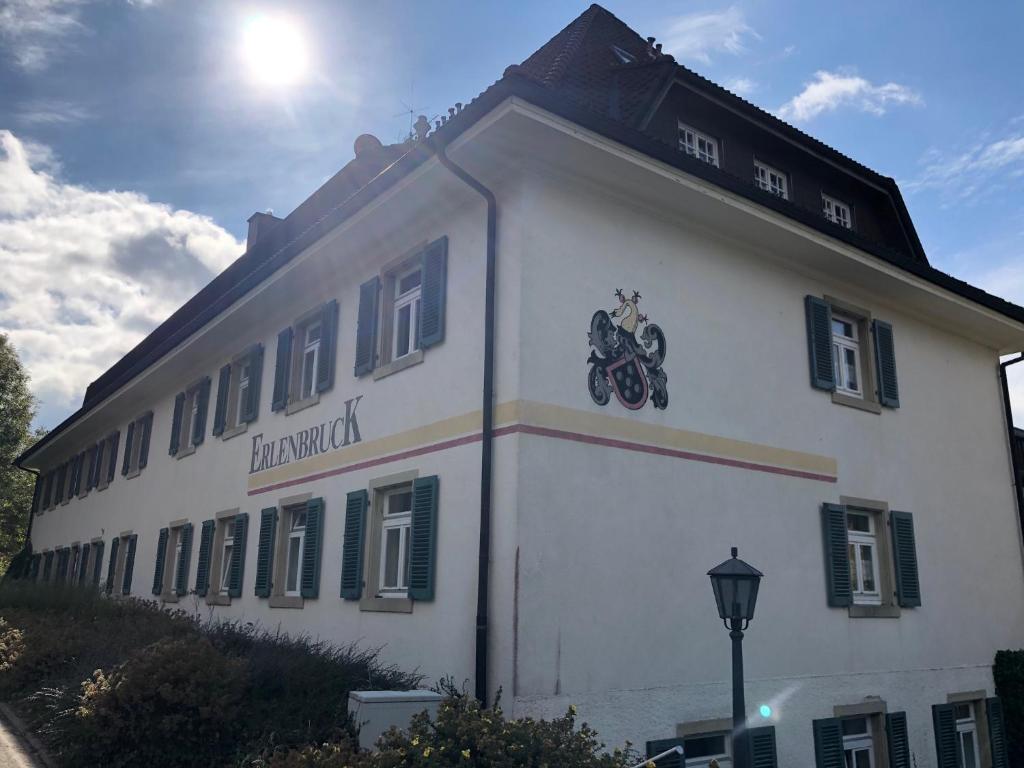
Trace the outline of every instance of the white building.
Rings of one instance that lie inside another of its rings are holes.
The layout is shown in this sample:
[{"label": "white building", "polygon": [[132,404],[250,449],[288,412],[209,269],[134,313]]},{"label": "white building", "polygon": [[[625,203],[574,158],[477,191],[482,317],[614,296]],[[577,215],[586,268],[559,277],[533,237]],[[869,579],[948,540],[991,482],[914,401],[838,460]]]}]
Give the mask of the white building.
[{"label": "white building", "polygon": [[1006,766],[991,667],[996,649],[1020,646],[1024,631],[1024,558],[998,356],[1024,349],[1024,310],[931,268],[895,184],[678,65],[599,6],[594,7],[435,130],[421,121],[417,141],[386,147],[369,135],[356,140],[356,158],[285,219],[254,215],[246,253],[87,389],[83,407],[18,461],[40,475],[32,532],[32,578],[97,583],[110,594],[146,596],[202,612],[383,648],[386,660],[436,679],[449,673],[521,715],[555,716],[572,702],[609,744],[683,741],[687,765],[728,764],[729,637],[718,621],[706,572],[732,547],[766,574],[746,644],[747,695],[758,766]]}]

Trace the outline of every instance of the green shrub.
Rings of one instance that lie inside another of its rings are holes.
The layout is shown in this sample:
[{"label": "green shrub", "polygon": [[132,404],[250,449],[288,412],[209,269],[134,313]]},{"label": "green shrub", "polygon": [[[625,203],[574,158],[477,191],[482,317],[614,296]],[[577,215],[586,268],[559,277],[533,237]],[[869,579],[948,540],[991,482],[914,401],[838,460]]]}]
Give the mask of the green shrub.
[{"label": "green shrub", "polygon": [[66,756],[69,765],[135,766],[140,765],[183,766],[220,764],[235,750],[241,703],[247,691],[247,669],[244,661],[222,655],[204,637],[161,640],[133,654],[129,659],[109,672],[98,670],[83,684],[80,704],[75,715],[75,745]]},{"label": "green shrub", "polygon": [[993,673],[996,689],[996,694],[1002,701],[1010,766],[1024,766],[1024,650],[1003,650],[997,652],[993,668]]},{"label": "green shrub", "polygon": [[23,653],[25,644],[23,631],[10,626],[7,621],[0,617],[0,673],[11,670]]}]

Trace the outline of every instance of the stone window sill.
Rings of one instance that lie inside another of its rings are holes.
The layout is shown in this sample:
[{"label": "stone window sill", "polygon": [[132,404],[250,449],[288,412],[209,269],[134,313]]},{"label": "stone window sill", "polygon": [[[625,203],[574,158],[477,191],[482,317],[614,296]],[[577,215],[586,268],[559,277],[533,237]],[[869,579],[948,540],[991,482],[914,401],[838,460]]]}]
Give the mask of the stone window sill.
[{"label": "stone window sill", "polygon": [[848,610],[850,618],[899,618],[901,614],[901,610],[899,606],[893,605],[859,605],[855,604],[849,606]]},{"label": "stone window sill", "polygon": [[376,381],[423,362],[424,358],[424,353],[422,349],[418,349],[411,353],[391,362],[374,369],[371,377]]},{"label": "stone window sill", "polygon": [[207,604],[213,606],[227,606],[231,605],[231,597],[226,595],[218,594],[208,593],[205,599]]},{"label": "stone window sill", "polygon": [[221,435],[221,440],[226,441],[239,435],[243,434],[247,431],[248,423],[246,422],[224,431]]},{"label": "stone window sill", "polygon": [[832,392],[832,399],[833,403],[876,414],[880,414],[882,410],[881,406],[876,402],[839,393]]},{"label": "stone window sill", "polygon": [[365,597],[360,599],[359,606],[360,611],[371,612],[403,613],[410,614],[413,612],[413,601],[408,598],[395,598]]},{"label": "stone window sill", "polygon": [[291,402],[286,406],[285,413],[287,415],[293,415],[293,414],[315,405],[319,403],[320,399],[320,392],[313,395],[302,400]]},{"label": "stone window sill", "polygon": [[294,596],[274,595],[269,598],[269,607],[274,608],[300,609],[304,607],[304,598],[300,596]]},{"label": "stone window sill", "polygon": [[196,451],[196,446],[193,445],[183,449],[180,449],[176,455],[176,459],[180,460],[189,456],[193,455]]},{"label": "stone window sill", "polygon": [[175,603],[179,602],[179,596],[175,593],[171,592],[161,594],[160,598],[162,602],[169,603]]}]

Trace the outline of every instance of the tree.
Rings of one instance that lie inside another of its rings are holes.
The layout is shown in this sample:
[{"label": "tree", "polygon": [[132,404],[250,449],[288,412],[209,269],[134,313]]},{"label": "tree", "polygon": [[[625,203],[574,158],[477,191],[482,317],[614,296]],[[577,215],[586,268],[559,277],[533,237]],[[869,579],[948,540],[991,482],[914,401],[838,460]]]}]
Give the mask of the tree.
[{"label": "tree", "polygon": [[31,430],[31,423],[36,411],[36,401],[28,387],[29,378],[13,346],[5,334],[0,334],[0,573],[5,572],[10,560],[23,548],[34,488],[34,476],[14,466],[12,461],[46,432]]}]

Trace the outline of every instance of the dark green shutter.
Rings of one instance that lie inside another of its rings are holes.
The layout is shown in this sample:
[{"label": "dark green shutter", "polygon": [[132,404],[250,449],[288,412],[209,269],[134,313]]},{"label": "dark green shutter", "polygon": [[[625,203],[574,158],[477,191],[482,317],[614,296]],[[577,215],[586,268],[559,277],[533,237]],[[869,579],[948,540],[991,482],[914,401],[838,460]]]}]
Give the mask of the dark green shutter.
[{"label": "dark green shutter", "polygon": [[315,391],[322,392],[329,390],[333,385],[335,376],[338,320],[338,303],[335,299],[325,303],[322,313],[320,349],[316,374]]},{"label": "dark green shutter", "polygon": [[91,468],[91,487],[98,487],[101,480],[103,459],[106,443],[106,441],[101,441],[96,444],[93,464]]},{"label": "dark green shutter", "polygon": [[1009,768],[1008,746],[1006,740],[1006,735],[1002,704],[1000,699],[996,697],[989,697],[985,702],[992,761],[992,768]]},{"label": "dark green shutter", "polygon": [[158,537],[158,542],[152,588],[152,594],[159,596],[163,593],[164,573],[167,545],[169,534],[169,529],[165,527],[160,529]]},{"label": "dark green shutter", "polygon": [[215,524],[215,520],[207,520],[202,523],[199,552],[197,559],[197,569],[195,585],[195,592],[199,597],[204,597],[208,594],[209,586],[210,564]]},{"label": "dark green shutter", "polygon": [[261,521],[259,534],[255,584],[255,596],[260,597],[270,597],[272,589],[272,577],[273,553],[277,522],[277,507],[271,507],[261,510]]},{"label": "dark green shutter", "polygon": [[49,508],[52,495],[53,480],[54,474],[53,472],[48,472],[45,476],[45,483],[42,501],[42,509],[47,509]]},{"label": "dark green shutter", "polygon": [[378,307],[380,284],[379,275],[360,285],[356,335],[356,345],[354,375],[360,376],[372,371],[374,367],[377,341]]},{"label": "dark green shutter", "polygon": [[54,505],[60,504],[63,499],[67,468],[67,464],[63,463],[58,467],[55,482]]},{"label": "dark green shutter", "polygon": [[343,599],[358,600],[361,596],[363,576],[363,562],[365,526],[368,503],[368,493],[365,489],[347,493],[342,560],[341,585],[340,595]]},{"label": "dark green shutter", "polygon": [[122,582],[122,594],[127,595],[131,593],[134,566],[138,535],[133,534],[128,537],[124,566],[124,570]]},{"label": "dark green shutter", "polygon": [[324,516],[324,503],[322,498],[315,498],[307,502],[306,513],[306,521],[303,544],[302,563],[300,578],[300,593],[303,598],[317,598],[319,593]]},{"label": "dark green shutter", "polygon": [[820,298],[808,295],[805,299],[805,306],[811,386],[815,388],[834,392],[836,387],[833,363],[833,347],[831,321],[831,306]]},{"label": "dark green shutter", "polygon": [[185,523],[181,528],[179,532],[180,555],[178,559],[175,577],[174,592],[179,596],[187,594],[187,578],[190,565],[190,560],[192,548],[193,534],[193,525],[190,523]]},{"label": "dark green shutter", "polygon": [[34,486],[33,495],[32,506],[31,508],[32,512],[38,513],[41,508],[42,493],[44,485],[44,475],[40,473],[37,473]]},{"label": "dark green shutter", "polygon": [[825,718],[812,721],[813,728],[816,768],[845,768],[845,761],[843,745],[841,722],[840,718]]},{"label": "dark green shutter", "polygon": [[751,758],[751,768],[778,768],[777,752],[775,730],[775,726],[764,726],[748,729]]},{"label": "dark green shutter", "polygon": [[214,423],[212,432],[213,436],[220,436],[224,431],[226,423],[231,372],[232,364],[227,364],[222,366],[219,372],[217,397],[215,405]]},{"label": "dark green shutter", "polygon": [[179,444],[183,415],[185,401],[186,397],[184,393],[179,393],[175,398],[172,420],[172,427],[169,446],[169,455],[176,455],[179,450]]},{"label": "dark green shutter", "polygon": [[148,412],[142,422],[142,434],[139,453],[139,459],[138,466],[140,470],[146,467],[148,461],[148,457],[153,416],[153,412]]},{"label": "dark green shutter", "polygon": [[[646,756],[649,760],[662,753],[672,749],[677,746],[683,748],[685,741],[681,738],[671,738],[647,741],[645,746],[646,748]],[[656,761],[655,765],[659,768],[684,768],[685,764],[685,754],[674,753],[666,756]]]},{"label": "dark green shutter", "polygon": [[78,582],[83,585],[87,583],[88,567],[88,558],[91,547],[89,543],[84,543],[80,549],[80,557],[78,577]]},{"label": "dark green shutter", "polygon": [[211,378],[205,377],[199,385],[196,393],[197,403],[196,416],[192,436],[192,441],[193,445],[198,445],[204,442],[206,428],[209,399],[211,387]]},{"label": "dark green shutter", "polygon": [[94,559],[94,565],[92,577],[92,584],[95,588],[99,586],[102,570],[102,566],[105,544],[103,541],[99,541],[93,544],[95,552]]},{"label": "dark green shutter", "polygon": [[912,768],[906,714],[905,712],[894,712],[886,714],[885,721],[889,760],[889,768]]},{"label": "dark green shutter", "polygon": [[289,326],[278,333],[273,395],[272,404],[272,412],[282,410],[287,406],[291,361],[291,354],[293,329]]},{"label": "dark green shutter", "polygon": [[231,564],[228,580],[228,597],[241,597],[244,571],[244,566],[247,543],[247,531],[249,517],[247,513],[238,513],[234,519],[234,532]]},{"label": "dark green shutter", "polygon": [[872,326],[874,341],[874,351],[879,401],[881,405],[892,408],[899,408],[900,404],[898,382],[896,369],[893,332],[892,327],[889,323],[879,320],[874,320]]},{"label": "dark green shutter", "polygon": [[424,349],[439,343],[444,340],[445,328],[447,249],[447,236],[429,245],[424,255],[421,294],[420,344]]},{"label": "dark green shutter", "polygon": [[116,467],[119,449],[120,433],[118,429],[109,439],[109,455],[107,475],[107,483],[112,483],[116,475]]},{"label": "dark green shutter", "polygon": [[408,597],[420,601],[434,600],[434,596],[439,482],[437,475],[414,480],[411,520]]},{"label": "dark green shutter", "polygon": [[897,602],[901,607],[915,607],[921,605],[921,595],[919,581],[915,537],[912,513],[893,511],[890,514],[890,524],[892,536]]},{"label": "dark green shutter", "polygon": [[263,344],[257,344],[250,353],[249,366],[249,383],[246,401],[243,406],[241,421],[248,423],[255,420],[258,414],[263,362]]},{"label": "dark green shutter", "polygon": [[845,506],[826,503],[822,505],[822,516],[828,605],[832,607],[848,607],[852,602],[852,590],[850,575],[846,513]]},{"label": "dark green shutter", "polygon": [[[131,458],[134,438],[135,422],[130,422],[127,429],[122,468],[122,475],[127,475],[131,468]],[[80,472],[80,467],[78,471]]]},{"label": "dark green shutter", "polygon": [[111,594],[113,590],[117,558],[120,541],[119,537],[113,537],[111,541],[111,547],[108,565],[107,578],[105,586],[105,590],[107,594]]},{"label": "dark green shutter", "polygon": [[959,746],[957,737],[954,704],[942,704],[940,705],[933,705],[932,709],[937,759],[936,768],[959,768]]}]

